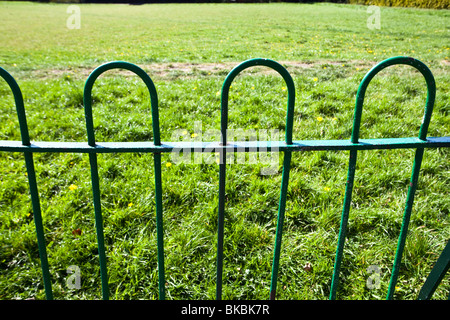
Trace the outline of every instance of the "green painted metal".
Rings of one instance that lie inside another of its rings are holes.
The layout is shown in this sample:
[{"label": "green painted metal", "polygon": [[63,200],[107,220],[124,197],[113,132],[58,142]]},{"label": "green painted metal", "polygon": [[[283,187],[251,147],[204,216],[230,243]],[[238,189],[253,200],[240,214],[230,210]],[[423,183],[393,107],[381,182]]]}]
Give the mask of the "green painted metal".
[{"label": "green painted metal", "polygon": [[[267,59],[251,59],[241,63],[230,72],[223,83],[221,99],[221,146],[227,146],[228,110],[228,99],[230,87],[233,81],[239,73],[248,68],[256,66],[264,66],[272,69],[278,72],[283,78],[287,86],[288,94],[285,134],[285,141],[287,145],[292,145],[292,137],[293,121],[295,101],[295,86],[291,76],[285,68],[277,62]],[[282,231],[290,169],[291,151],[287,149],[284,153],[284,158],[282,178],[282,185],[279,204],[277,225],[276,238],[273,261],[270,294],[271,299],[275,299],[282,235]],[[220,158],[219,185],[218,224],[217,257],[216,294],[216,299],[221,299],[222,291],[223,255],[223,248],[225,204],[226,157],[226,149],[222,149]]]},{"label": "green painted metal", "polygon": [[[46,297],[49,300],[53,299],[53,295],[51,285],[51,280],[49,270],[44,233],[41,211],[39,196],[33,159],[33,154],[25,151],[24,156],[25,160],[33,211],[33,217],[35,224],[41,266]],[[22,142],[21,140],[22,145],[27,146],[31,145],[28,129],[22,93],[16,81],[7,71],[0,67],[0,75],[7,83],[11,89],[14,97],[19,123]]]},{"label": "green painted metal", "polygon": [[[84,91],[84,104],[88,141],[89,147],[95,147],[96,145],[93,122],[92,107],[92,88],[97,78],[103,73],[112,69],[125,69],[131,71],[140,77],[146,85],[150,94],[154,145],[157,146],[161,145],[159,127],[158,101],[156,89],[151,79],[144,70],[133,64],[121,61],[117,61],[104,64],[95,69],[89,76],[85,84]],[[100,264],[101,272],[102,287],[103,299],[108,299],[109,295],[106,260],[104,241],[102,216],[100,198],[100,192],[96,153],[89,153],[89,157],[90,161],[96,225]],[[155,200],[157,227],[158,269],[159,279],[159,297],[161,300],[165,299],[164,260],[163,231],[162,212],[162,193],[161,170],[161,154],[155,151],[154,156],[155,180]]]},{"label": "green painted metal", "polygon": [[334,300],[336,296],[339,279],[345,241],[347,230],[351,201],[354,180],[356,167],[357,154],[357,150],[351,150],[349,158],[349,165],[347,177],[345,193],[344,198],[344,204],[341,219],[337,247],[334,267],[333,271],[331,287],[330,294],[330,300]]},{"label": "green painted metal", "polygon": [[[33,160],[33,153],[47,152],[56,153],[89,153],[95,220],[96,226],[103,299],[109,299],[106,251],[104,243],[103,224],[100,196],[100,181],[98,171],[97,154],[106,153],[124,153],[129,152],[152,153],[154,157],[155,179],[155,197],[157,240],[159,299],[165,299],[165,287],[161,163],[161,154],[178,150],[197,152],[220,152],[218,221],[217,238],[216,299],[222,299],[223,273],[223,251],[225,212],[226,152],[283,152],[284,157],[272,267],[270,291],[270,299],[275,299],[283,230],[284,217],[289,181],[290,165],[292,152],[305,152],[323,150],[342,150],[349,151],[349,165],[342,214],[330,291],[330,299],[336,299],[346,234],[348,224],[358,151],[363,150],[396,149],[416,149],[408,194],[388,291],[386,299],[392,299],[404,247],[424,150],[428,148],[450,147],[450,137],[427,137],[427,130],[430,122],[435,96],[436,87],[432,73],[421,61],[408,57],[396,57],[382,61],[372,68],[363,79],[357,92],[352,134],[350,140],[293,140],[292,134],[295,99],[295,86],[291,76],[283,66],[273,60],[263,59],[253,59],[245,61],[234,68],[227,76],[222,86],[221,105],[221,140],[209,142],[160,142],[160,134],[157,92],[152,80],[140,67],[127,62],[117,61],[104,64],[95,69],[88,77],[84,89],[84,104],[88,142],[30,142],[21,90],[12,76],[5,70],[0,67],[0,75],[8,84],[13,92],[21,133],[22,141],[0,141],[0,152],[22,152],[25,158],[31,197],[44,285],[47,300],[53,298],[37,184]],[[409,65],[418,70],[425,78],[428,92],[424,115],[418,137],[373,139],[359,139],[360,125],[365,92],[370,82],[377,73],[387,67],[398,64]],[[288,88],[285,141],[251,141],[227,142],[228,113],[228,97],[231,84],[241,71],[254,66],[263,66],[276,70],[283,78]],[[147,86],[150,95],[153,141],[139,142],[97,142],[95,138],[92,109],[92,88],[97,78],[106,71],[117,68],[129,70],[139,76]],[[450,251],[448,244],[419,294],[419,299],[429,299],[448,268]]]},{"label": "green painted metal", "polygon": [[[428,67],[420,61],[409,57],[394,57],[383,61],[372,68],[363,79],[357,92],[352,134],[351,139],[351,143],[358,143],[359,139],[360,126],[365,93],[370,82],[377,73],[390,66],[402,64],[403,65],[409,65],[415,68],[424,76],[427,86],[427,97],[424,115],[420,129],[419,136],[419,140],[426,141],[426,136],[435,100],[436,88],[434,77]],[[417,147],[411,180],[408,192],[407,199],[402,226],[400,234],[393,269],[387,296],[387,299],[392,299],[398,275],[400,263],[405,243],[415,192],[417,185],[421,162],[423,157],[424,148]],[[340,269],[348,222],[355,171],[357,155],[357,151],[351,150],[350,155],[348,174],[340,229],[333,274],[330,295],[330,299],[335,299],[339,280]]]},{"label": "green painted metal", "polygon": [[[420,292],[419,293],[418,300],[429,300],[442,280],[445,275],[448,271],[450,267],[450,239],[446,245],[444,249],[436,262],[435,266],[434,266],[424,284]],[[450,301],[450,291],[448,298]]]},{"label": "green painted metal", "polygon": [[13,152],[40,153],[94,153],[98,154],[105,153],[169,153],[174,151],[181,150],[188,152],[219,152],[224,149],[227,152],[255,152],[278,151],[282,152],[287,151],[297,152],[320,151],[337,151],[395,149],[436,148],[450,147],[450,137],[428,137],[425,142],[416,137],[409,138],[360,139],[358,143],[353,143],[349,140],[294,140],[292,144],[288,145],[283,141],[243,141],[228,143],[225,147],[216,141],[206,142],[197,141],[191,142],[164,142],[160,145],[156,146],[151,142],[96,142],[96,146],[90,146],[84,142],[51,142],[43,141],[33,142],[28,146],[22,145],[22,141],[10,141],[6,140],[0,141],[0,151]]}]

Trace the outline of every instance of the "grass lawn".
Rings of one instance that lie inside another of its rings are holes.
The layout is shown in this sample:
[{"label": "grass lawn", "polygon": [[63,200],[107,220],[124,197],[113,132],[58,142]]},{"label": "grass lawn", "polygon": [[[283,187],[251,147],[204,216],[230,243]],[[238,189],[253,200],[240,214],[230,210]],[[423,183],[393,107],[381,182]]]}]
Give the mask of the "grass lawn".
[{"label": "grass lawn", "polygon": [[[227,73],[240,62],[257,56],[282,62],[293,77],[297,89],[293,139],[350,139],[356,91],[365,73],[378,61],[398,55],[413,56],[428,65],[436,78],[437,96],[428,136],[450,136],[449,11],[381,8],[381,28],[372,30],[367,27],[368,14],[363,6],[320,4],[291,4],[81,5],[81,28],[67,29],[67,4],[37,4],[22,2],[0,2],[2,21],[0,28],[0,65],[15,77],[23,92],[31,139],[37,141],[86,141],[82,88],[89,73],[105,61],[122,60],[140,65],[154,81],[158,94],[162,141],[171,141],[177,129],[193,135],[197,120],[205,130],[220,128],[220,90]],[[277,299],[328,299],[347,172],[348,152],[294,152],[293,156],[278,282]],[[341,272],[339,299],[385,299],[414,157],[414,150],[359,151],[348,233]],[[111,299],[157,299],[156,236],[152,154],[104,154],[98,155]],[[99,299],[101,294],[88,155],[79,154],[35,154],[35,163],[55,299]],[[176,164],[169,154],[163,154],[163,203],[167,299],[214,299],[215,281],[218,174],[217,164]],[[268,299],[282,165],[280,158],[277,175],[260,175],[261,164],[232,164],[227,169],[223,299]],[[45,299],[23,154],[1,152],[0,157],[0,299]],[[420,288],[450,236],[449,149],[426,150],[394,299],[416,299]],[[417,137],[427,93],[422,76],[405,65],[386,69],[373,80],[366,95],[360,138]],[[152,141],[148,92],[139,78],[112,70],[98,79],[93,91],[96,141]],[[235,79],[230,95],[229,128],[280,130],[283,138],[287,93],[281,77],[260,67]],[[21,140],[12,96],[5,82],[0,80],[0,140]],[[67,267],[77,265],[81,272],[81,289],[67,288]],[[380,288],[367,288],[368,266],[379,266]],[[433,297],[446,300],[450,287],[448,275]]]}]

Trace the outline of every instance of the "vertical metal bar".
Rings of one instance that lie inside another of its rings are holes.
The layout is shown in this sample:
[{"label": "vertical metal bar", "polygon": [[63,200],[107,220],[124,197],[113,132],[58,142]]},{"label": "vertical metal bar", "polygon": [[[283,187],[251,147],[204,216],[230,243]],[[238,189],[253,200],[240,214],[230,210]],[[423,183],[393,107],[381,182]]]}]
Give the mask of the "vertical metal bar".
[{"label": "vertical metal bar", "polygon": [[291,157],[291,152],[289,151],[284,152],[284,157],[281,189],[279,202],[278,217],[277,222],[276,237],[274,249],[274,254],[273,258],[271,279],[270,294],[270,299],[275,300],[276,296],[276,292],[278,273],[281,248],[283,226],[284,222],[284,218],[286,202],[289,180],[290,167]]},{"label": "vertical metal bar", "polygon": [[216,270],[216,300],[221,300],[222,296],[222,285],[223,263],[223,243],[224,233],[225,197],[226,166],[226,153],[223,149],[220,154],[219,175],[219,188],[218,211],[217,241],[217,262]]},{"label": "vertical metal bar", "polygon": [[450,267],[450,239],[446,245],[435,264],[426,280],[419,293],[418,300],[429,300],[444,277],[446,273]]},{"label": "vertical metal bar", "polygon": [[340,270],[342,260],[345,241],[348,223],[350,207],[351,203],[352,193],[354,182],[355,173],[357,157],[357,151],[355,150],[350,151],[349,165],[347,177],[346,187],[344,199],[344,204],[342,213],[339,233],[333,273],[331,287],[330,296],[330,300],[334,300],[336,298],[336,294],[339,282]]},{"label": "vertical metal bar", "polygon": [[95,218],[95,224],[97,235],[98,250],[99,258],[100,270],[102,289],[102,296],[104,300],[109,300],[109,291],[107,269],[107,265],[105,249],[104,241],[103,224],[102,214],[101,210],[100,189],[98,171],[97,158],[97,154],[93,153],[90,153],[89,156],[91,172],[91,176],[93,197]]},{"label": "vertical metal bar", "polygon": [[32,203],[33,213],[33,217],[35,225],[37,237],[39,253],[41,264],[42,273],[43,273],[44,286],[47,300],[53,300],[53,295],[51,285],[48,260],[47,256],[43,225],[41,211],[39,196],[36,177],[35,172],[33,161],[33,154],[25,151],[24,155],[26,164],[29,187]]},{"label": "vertical metal bar", "polygon": [[[218,211],[217,239],[216,260],[216,300],[221,300],[222,298],[223,265],[224,219],[225,213],[225,195],[226,173],[226,152],[223,148],[220,152],[219,174]],[[221,102],[221,140],[220,144],[224,146],[227,144],[227,134],[228,112],[228,100],[229,90],[232,80],[228,84],[226,80],[222,87]]]},{"label": "vertical metal bar", "polygon": [[[49,268],[44,233],[40,203],[34,164],[32,152],[24,152],[28,181],[32,204],[33,214],[37,238],[44,287],[47,300],[52,300],[53,296]],[[22,144],[29,147],[31,145],[24,106],[22,93],[16,81],[7,71],[0,67],[0,76],[7,82],[11,89],[15,100],[15,104],[19,122]]]},{"label": "vertical metal bar", "polygon": [[154,164],[155,186],[155,195],[156,217],[157,241],[158,270],[159,286],[159,299],[164,301],[165,297],[165,278],[164,255],[163,230],[162,207],[162,190],[161,167],[161,153],[154,153]]},{"label": "vertical metal bar", "polygon": [[410,183],[408,190],[407,199],[404,212],[402,224],[397,247],[395,258],[388,290],[387,297],[388,300],[392,299],[395,290],[395,286],[397,282],[401,260],[405,245],[411,213],[413,205],[414,198],[417,187],[420,170],[421,163],[423,158],[424,150],[423,148],[418,148],[416,151]]}]

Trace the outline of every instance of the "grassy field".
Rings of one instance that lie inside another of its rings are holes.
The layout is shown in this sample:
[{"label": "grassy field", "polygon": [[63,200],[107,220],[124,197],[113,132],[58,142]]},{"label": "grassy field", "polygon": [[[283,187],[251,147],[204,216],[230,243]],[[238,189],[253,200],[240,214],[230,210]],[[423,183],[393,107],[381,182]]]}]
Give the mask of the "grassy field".
[{"label": "grassy field", "polygon": [[[195,121],[201,121],[204,130],[220,128],[220,89],[227,73],[239,62],[260,56],[282,62],[294,78],[296,89],[294,139],[350,139],[356,90],[365,73],[376,63],[391,56],[410,55],[426,63],[436,77],[437,96],[428,136],[450,136],[449,11],[381,8],[381,29],[368,29],[366,6],[320,4],[308,5],[289,4],[90,5],[81,5],[81,28],[67,28],[67,5],[0,2],[2,21],[0,25],[0,64],[16,78],[23,92],[32,141],[86,141],[82,88],[89,72],[106,61],[123,60],[142,66],[154,81],[158,92],[162,141],[170,141],[174,132],[180,129],[194,135]],[[293,154],[277,295],[278,299],[328,299],[348,165],[348,152],[305,152]],[[348,236],[344,253],[339,299],[382,299],[386,296],[414,154],[412,150],[359,151]],[[148,154],[106,154],[98,156],[110,286],[112,299],[157,299],[156,234],[152,156]],[[88,156],[80,154],[35,154],[35,160],[55,299],[99,299],[101,294]],[[176,164],[167,153],[163,157],[163,199],[166,263],[166,294],[168,299],[213,299],[215,295],[215,276],[218,175],[217,164]],[[227,169],[227,194],[225,228],[224,299],[268,299],[270,276],[282,165],[280,159],[277,175],[260,175],[261,164],[232,164]],[[0,299],[44,299],[44,294],[23,154],[0,153]],[[395,299],[414,299],[450,235],[449,150],[428,150],[425,154]],[[422,77],[410,68],[401,66],[387,69],[373,80],[366,95],[360,138],[403,137],[418,136],[427,91]],[[142,81],[125,73],[111,72],[99,78],[93,91],[96,141],[147,141],[152,139],[148,94]],[[287,91],[280,77],[259,67],[237,78],[232,86],[229,123],[231,128],[284,130]],[[3,80],[0,84],[0,140],[21,140],[11,92]],[[66,284],[68,266],[77,264],[81,271],[81,289],[69,289]],[[380,288],[367,288],[368,266],[380,267]],[[448,275],[433,298],[446,299],[450,288]]]}]

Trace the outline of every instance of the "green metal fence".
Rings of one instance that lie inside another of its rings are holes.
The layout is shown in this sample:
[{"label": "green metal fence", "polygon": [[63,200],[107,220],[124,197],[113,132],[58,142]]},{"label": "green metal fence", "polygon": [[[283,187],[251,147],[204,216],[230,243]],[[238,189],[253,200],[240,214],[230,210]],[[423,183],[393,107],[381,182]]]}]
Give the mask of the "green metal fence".
[{"label": "green metal fence", "polygon": [[[226,152],[284,152],[283,167],[272,268],[270,291],[270,299],[275,299],[286,202],[292,152],[305,152],[323,150],[349,150],[348,173],[333,273],[331,283],[330,299],[335,299],[337,291],[349,216],[358,151],[363,150],[392,149],[415,149],[415,155],[397,248],[387,295],[386,299],[392,299],[398,276],[422,160],[425,148],[450,147],[450,137],[426,137],[435,99],[436,87],[434,78],[428,67],[420,61],[409,57],[395,57],[383,61],[372,68],[362,80],[357,93],[351,140],[309,140],[293,141],[292,134],[295,99],[295,88],[293,79],[287,70],[279,63],[266,59],[253,59],[242,62],[229,73],[223,84],[221,95],[221,140],[216,142],[161,142],[159,121],[157,92],[153,82],[144,70],[131,63],[119,61],[104,64],[95,69],[89,76],[84,86],[84,105],[88,143],[76,142],[31,142],[29,135],[22,93],[15,79],[5,70],[0,67],[0,76],[9,84],[14,97],[21,133],[21,141],[0,141],[0,152],[23,152],[25,159],[45,291],[47,300],[53,298],[41,213],[38,189],[32,153],[44,152],[57,153],[89,153],[92,187],[103,299],[109,299],[109,293],[103,227],[97,159],[97,153],[125,153],[129,152],[152,153],[154,157],[158,272],[159,278],[159,299],[165,299],[162,190],[161,173],[161,154],[178,150],[193,152],[220,152],[217,246],[216,287],[216,299],[221,299],[222,289],[223,253],[226,171]],[[399,64],[408,65],[416,69],[424,76],[427,87],[427,98],[423,118],[418,137],[373,139],[359,139],[360,125],[365,93],[370,82],[377,73],[390,66]],[[287,86],[288,94],[287,111],[284,141],[247,141],[228,143],[227,138],[228,114],[228,96],[231,85],[236,76],[244,70],[254,66],[265,66],[278,72],[283,78]],[[126,69],[136,74],[144,81],[150,93],[153,134],[153,142],[97,142],[94,133],[91,92],[96,79],[103,73],[112,69]],[[419,295],[418,299],[429,299],[447,271],[450,264],[450,249],[447,245],[425,283]]]}]

